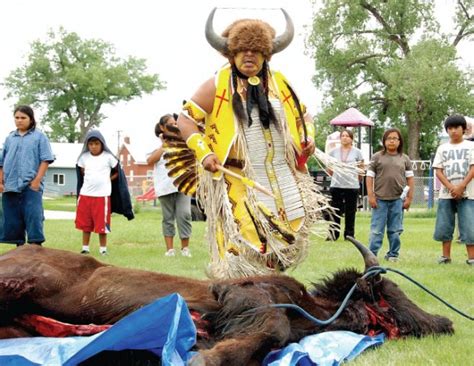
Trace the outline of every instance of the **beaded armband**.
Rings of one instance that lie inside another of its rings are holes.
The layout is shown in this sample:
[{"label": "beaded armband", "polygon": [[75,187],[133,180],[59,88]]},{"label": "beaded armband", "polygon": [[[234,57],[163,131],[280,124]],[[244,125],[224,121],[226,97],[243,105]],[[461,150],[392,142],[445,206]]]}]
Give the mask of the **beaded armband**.
[{"label": "beaded armband", "polygon": [[205,141],[202,135],[198,133],[193,133],[186,141],[187,146],[195,152],[197,158],[200,163],[209,155],[213,153],[206,142]]},{"label": "beaded armband", "polygon": [[182,112],[186,117],[192,120],[197,124],[204,124],[206,113],[200,106],[193,101],[189,100],[183,105]]}]

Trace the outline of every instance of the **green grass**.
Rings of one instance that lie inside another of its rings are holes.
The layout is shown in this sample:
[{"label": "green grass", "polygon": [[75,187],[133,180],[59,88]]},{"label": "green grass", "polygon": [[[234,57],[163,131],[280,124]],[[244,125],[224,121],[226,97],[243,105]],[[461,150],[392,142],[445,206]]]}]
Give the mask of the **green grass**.
[{"label": "green grass", "polygon": [[74,212],[76,208],[76,198],[73,196],[62,196],[64,197],[53,198],[55,199],[45,198],[43,201],[43,205],[45,210],[66,211],[70,212]]},{"label": "green grass", "polygon": [[[161,232],[161,214],[160,209],[149,204],[140,206],[134,221],[128,221],[121,216],[113,215],[112,220],[112,233],[108,235],[109,257],[99,257],[97,236],[93,235],[91,245],[92,255],[110,264],[205,279],[205,271],[208,260],[208,245],[205,239],[205,223],[199,222],[193,223],[193,234],[190,242],[193,258],[185,258],[178,255],[174,258],[164,257],[165,249]],[[402,237],[401,260],[397,263],[390,263],[391,267],[398,269],[411,276],[458,308],[472,316],[474,315],[474,269],[465,265],[466,253],[464,245],[454,245],[452,254],[453,264],[440,266],[435,262],[440,253],[440,244],[433,241],[434,217],[433,212],[412,210],[406,214],[404,223],[405,231]],[[389,341],[376,350],[367,351],[350,364],[355,366],[364,365],[472,365],[472,341],[474,337],[474,323],[458,315],[406,280],[394,274],[387,274],[389,278],[395,281],[414,302],[427,311],[447,316],[453,321],[456,332],[454,336],[432,337]],[[345,267],[364,268],[360,255],[349,243],[340,240],[336,242],[327,242],[322,238],[314,237],[307,259],[297,268],[287,272],[308,286],[338,269]],[[81,232],[75,229],[72,220],[46,220],[45,227],[47,241],[44,246],[80,252],[81,247]],[[356,228],[356,238],[367,244],[370,215],[364,211],[357,215]],[[70,198],[45,201],[45,209],[74,210],[75,200]],[[13,247],[4,244],[0,250],[5,251]],[[388,246],[385,239],[381,257]],[[175,241],[175,247],[179,249],[179,243]],[[381,265],[388,265],[382,260]]]}]

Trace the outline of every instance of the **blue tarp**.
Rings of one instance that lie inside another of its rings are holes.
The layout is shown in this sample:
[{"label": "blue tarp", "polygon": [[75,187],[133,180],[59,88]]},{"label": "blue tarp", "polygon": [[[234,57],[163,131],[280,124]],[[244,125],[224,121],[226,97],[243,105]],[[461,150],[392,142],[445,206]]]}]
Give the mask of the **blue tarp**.
[{"label": "blue tarp", "polygon": [[[38,337],[0,340],[0,366],[23,366],[42,365],[55,366],[64,365],[69,366],[78,364],[103,351],[117,351],[129,349],[150,351],[161,356],[163,365],[184,366],[193,353],[189,351],[196,342],[196,330],[184,299],[179,294],[173,294],[156,301],[130,314],[105,331],[92,336],[58,338]],[[339,365],[341,361],[351,360],[368,347],[383,343],[384,336],[370,337],[343,331],[329,332],[305,337],[298,343],[291,344],[281,350],[272,352],[265,358],[263,366],[280,366]]]},{"label": "blue tarp", "polygon": [[0,340],[0,365],[28,366],[35,365],[46,365],[50,366],[63,365],[75,365],[105,350],[118,351],[127,349],[148,350],[162,356],[162,365],[184,366],[190,354],[189,351],[196,341],[196,330],[184,300],[179,294],[173,294],[156,301],[130,314],[105,331],[92,336],[59,338],[37,337]]},{"label": "blue tarp", "polygon": [[361,335],[347,331],[331,331],[305,337],[298,343],[293,343],[280,350],[269,353],[262,364],[265,366],[311,366],[315,365],[322,366],[336,366],[345,361],[350,361],[369,347],[380,345],[384,342],[384,333],[373,337]]}]

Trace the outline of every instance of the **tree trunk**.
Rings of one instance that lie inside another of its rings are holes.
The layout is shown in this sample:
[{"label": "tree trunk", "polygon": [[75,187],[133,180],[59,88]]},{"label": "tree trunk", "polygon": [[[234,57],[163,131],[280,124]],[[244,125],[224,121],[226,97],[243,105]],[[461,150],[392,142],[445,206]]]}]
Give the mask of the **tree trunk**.
[{"label": "tree trunk", "polygon": [[79,141],[81,143],[83,143],[87,134],[88,130],[86,126],[86,120],[83,112],[81,111],[79,111],[79,123],[80,121],[79,128],[80,132]]},{"label": "tree trunk", "polygon": [[407,152],[409,157],[412,162],[412,166],[414,175],[414,183],[413,202],[415,203],[424,202],[424,173],[421,168],[420,164],[413,163],[414,160],[420,160],[420,152],[419,154],[420,142],[421,120],[416,114],[412,116],[409,112],[405,114],[407,121],[408,130],[407,137],[408,135],[407,142]]},{"label": "tree trunk", "polygon": [[420,147],[420,139],[421,123],[422,125],[421,119],[417,118],[417,116],[414,116],[407,112],[405,115],[407,122],[408,130],[407,153],[411,160],[420,160],[420,155],[419,151]]}]

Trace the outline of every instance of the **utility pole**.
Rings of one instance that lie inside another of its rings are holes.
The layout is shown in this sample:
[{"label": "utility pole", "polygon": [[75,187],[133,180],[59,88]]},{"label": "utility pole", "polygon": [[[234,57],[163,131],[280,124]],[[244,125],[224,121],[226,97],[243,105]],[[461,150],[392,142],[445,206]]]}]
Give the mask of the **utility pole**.
[{"label": "utility pole", "polygon": [[123,131],[121,130],[117,130],[117,155],[121,154],[120,153],[120,147],[121,135]]}]

